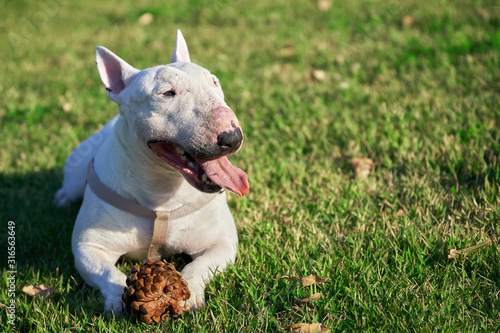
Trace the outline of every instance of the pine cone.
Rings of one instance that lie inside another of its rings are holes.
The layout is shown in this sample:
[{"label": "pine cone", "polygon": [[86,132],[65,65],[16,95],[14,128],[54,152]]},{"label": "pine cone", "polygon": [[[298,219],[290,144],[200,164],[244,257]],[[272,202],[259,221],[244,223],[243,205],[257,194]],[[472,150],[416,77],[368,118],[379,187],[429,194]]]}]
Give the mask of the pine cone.
[{"label": "pine cone", "polygon": [[182,277],[181,273],[177,271],[173,264],[160,261],[144,260],[140,265],[133,265],[131,274],[126,281],[127,286],[124,290],[122,298],[125,304],[125,309],[134,317],[148,324],[158,323],[169,316],[176,316],[183,313],[187,310],[184,306],[184,301],[188,300],[190,296],[190,292],[187,283]]}]

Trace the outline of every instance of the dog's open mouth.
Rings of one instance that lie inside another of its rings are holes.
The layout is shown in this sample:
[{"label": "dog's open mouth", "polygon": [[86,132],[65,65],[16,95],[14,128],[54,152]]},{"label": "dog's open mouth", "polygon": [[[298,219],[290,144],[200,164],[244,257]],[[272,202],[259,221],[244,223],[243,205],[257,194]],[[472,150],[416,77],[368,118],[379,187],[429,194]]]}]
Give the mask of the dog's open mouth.
[{"label": "dog's open mouth", "polygon": [[183,175],[186,180],[194,187],[204,192],[213,193],[221,191],[222,187],[242,197],[248,191],[249,187],[247,176],[242,170],[231,164],[227,157],[225,156],[210,160],[193,157],[180,147],[174,144],[166,142],[151,141],[147,143],[152,152]]}]

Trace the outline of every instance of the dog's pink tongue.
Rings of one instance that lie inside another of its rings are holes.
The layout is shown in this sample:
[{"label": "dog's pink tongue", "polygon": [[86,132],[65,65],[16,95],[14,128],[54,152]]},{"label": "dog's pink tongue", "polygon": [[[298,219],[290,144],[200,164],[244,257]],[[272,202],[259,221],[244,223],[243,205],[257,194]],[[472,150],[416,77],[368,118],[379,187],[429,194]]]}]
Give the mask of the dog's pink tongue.
[{"label": "dog's pink tongue", "polygon": [[197,160],[210,180],[221,187],[225,188],[240,196],[246,194],[249,189],[249,185],[246,173],[237,167],[231,164],[229,160],[226,156],[224,156],[214,160]]}]

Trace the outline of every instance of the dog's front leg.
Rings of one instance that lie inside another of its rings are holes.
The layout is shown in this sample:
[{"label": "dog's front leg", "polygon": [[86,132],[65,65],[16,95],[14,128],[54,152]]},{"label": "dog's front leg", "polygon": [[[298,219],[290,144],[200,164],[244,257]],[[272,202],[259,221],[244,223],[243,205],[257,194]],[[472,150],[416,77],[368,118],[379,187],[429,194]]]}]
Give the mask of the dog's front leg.
[{"label": "dog's front leg", "polygon": [[75,263],[76,268],[86,283],[95,288],[100,290],[105,300],[104,311],[107,316],[113,313],[118,316],[124,315],[124,305],[121,296],[126,285],[126,277],[122,272],[117,269],[115,265],[121,255],[107,250],[98,244],[90,243],[78,243],[74,249]]},{"label": "dog's front leg", "polygon": [[236,245],[234,239],[222,239],[215,245],[198,254],[192,255],[193,261],[184,267],[182,274],[185,280],[187,281],[191,296],[186,305],[193,310],[203,307],[205,303],[204,291],[206,283],[211,279],[216,271],[223,271],[229,263],[234,262],[236,254]]}]

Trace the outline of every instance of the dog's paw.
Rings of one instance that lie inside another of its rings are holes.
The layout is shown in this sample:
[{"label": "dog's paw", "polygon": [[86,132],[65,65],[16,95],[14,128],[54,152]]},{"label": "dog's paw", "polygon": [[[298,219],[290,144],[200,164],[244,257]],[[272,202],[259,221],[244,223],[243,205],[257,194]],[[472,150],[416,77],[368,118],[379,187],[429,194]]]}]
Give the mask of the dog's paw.
[{"label": "dog's paw", "polygon": [[64,188],[60,188],[56,193],[52,202],[55,205],[58,207],[62,207],[66,206],[70,203],[70,199],[67,194]]},{"label": "dog's paw", "polygon": [[204,293],[202,290],[201,293],[192,291],[190,289],[191,294],[190,298],[186,301],[185,305],[189,310],[194,311],[195,311],[202,308],[206,306],[205,300]]},{"label": "dog's paw", "polygon": [[122,300],[121,295],[118,296],[108,298],[105,300],[104,313],[107,319],[108,318],[113,316],[117,317],[122,317],[125,313],[125,306]]}]

